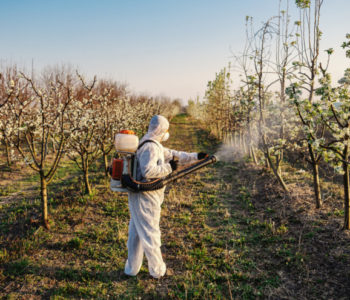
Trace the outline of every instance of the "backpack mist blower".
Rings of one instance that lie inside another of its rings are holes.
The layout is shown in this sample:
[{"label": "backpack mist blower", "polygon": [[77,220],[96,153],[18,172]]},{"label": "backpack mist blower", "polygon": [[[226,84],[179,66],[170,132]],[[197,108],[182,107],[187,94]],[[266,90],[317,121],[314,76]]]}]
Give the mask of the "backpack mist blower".
[{"label": "backpack mist blower", "polygon": [[161,189],[167,184],[178,179],[198,170],[208,165],[216,162],[217,158],[213,155],[207,157],[176,172],[174,172],[164,177],[156,179],[150,182],[141,182],[136,180],[137,163],[136,151],[148,142],[156,143],[151,140],[146,140],[139,146],[139,139],[132,130],[123,130],[115,136],[115,147],[119,158],[114,158],[112,162],[112,167],[110,187],[112,191],[125,192],[131,191],[136,192],[149,191]]}]

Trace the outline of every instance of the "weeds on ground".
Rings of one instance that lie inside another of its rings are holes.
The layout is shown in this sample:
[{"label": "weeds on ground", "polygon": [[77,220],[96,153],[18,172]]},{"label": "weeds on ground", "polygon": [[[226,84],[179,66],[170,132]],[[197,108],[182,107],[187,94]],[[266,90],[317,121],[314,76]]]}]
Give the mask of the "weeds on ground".
[{"label": "weeds on ground", "polygon": [[[170,298],[185,299],[230,299],[283,298],[293,297],[297,287],[299,296],[309,298],[342,296],[346,286],[337,286],[340,293],[324,287],[329,280],[338,280],[340,275],[315,264],[317,260],[313,252],[321,249],[319,241],[325,241],[324,223],[311,218],[309,222],[301,218],[300,207],[286,211],[291,202],[286,202],[285,208],[280,205],[285,200],[274,186],[267,172],[252,168],[247,164],[219,162],[171,185],[167,190],[162,209],[161,223],[162,237],[162,252],[171,275],[158,280],[152,279],[148,273],[146,259],[137,277],[126,278],[122,275],[127,254],[127,246],[129,214],[126,194],[111,193],[105,183],[101,162],[97,162],[92,173],[94,196],[82,196],[83,187],[78,171],[71,162],[65,161],[48,192],[52,231],[44,231],[36,221],[40,210],[40,201],[33,193],[2,206],[0,229],[0,295],[14,298],[39,297],[56,299],[69,298],[121,298],[166,299]],[[184,114],[174,119],[170,129],[171,139],[167,145],[171,148],[188,151],[214,151],[217,141]],[[333,239],[326,251],[326,264],[332,260],[342,272],[348,264],[349,252]],[[342,210],[336,207],[325,213],[326,217],[341,216]],[[299,179],[290,177],[291,184]],[[343,278],[349,278],[349,273],[344,273]],[[30,176],[25,180],[36,180]],[[14,193],[9,191],[7,197]]]}]

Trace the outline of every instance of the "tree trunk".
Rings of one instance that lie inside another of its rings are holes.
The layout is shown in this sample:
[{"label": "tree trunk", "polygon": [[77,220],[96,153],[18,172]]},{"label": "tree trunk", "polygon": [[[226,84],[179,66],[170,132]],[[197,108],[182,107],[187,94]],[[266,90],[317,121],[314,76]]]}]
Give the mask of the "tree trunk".
[{"label": "tree trunk", "polygon": [[272,163],[271,157],[268,152],[267,156],[267,160],[272,169],[275,176],[280,184],[284,190],[284,191],[288,192],[288,189],[278,169],[278,166],[277,168],[275,167],[273,161]]},{"label": "tree trunk", "polygon": [[87,168],[83,170],[84,176],[85,192],[85,194],[90,195],[92,195],[92,192],[91,187],[89,181],[89,177],[88,170]]},{"label": "tree trunk", "polygon": [[4,141],[5,143],[5,148],[6,154],[7,164],[9,168],[12,164],[11,155],[10,151],[11,151],[8,141],[7,141],[5,137]]},{"label": "tree trunk", "polygon": [[248,143],[247,141],[248,147],[249,156],[251,159],[252,157],[255,163],[256,161],[256,160],[253,147],[252,145],[251,128],[250,122],[249,119],[249,112],[248,115],[248,122],[247,126],[248,130],[247,128],[248,135],[247,140],[248,138]]},{"label": "tree trunk", "polygon": [[252,146],[250,146],[250,150],[251,156],[252,157],[255,164],[257,165],[257,161],[254,147]]},{"label": "tree trunk", "polygon": [[270,157],[269,150],[268,148],[265,152],[264,150],[265,154],[265,167],[268,169],[270,169]]},{"label": "tree trunk", "polygon": [[245,153],[244,137],[244,135],[242,130],[240,130],[239,138],[240,140],[240,151],[243,156]]},{"label": "tree trunk", "polygon": [[47,200],[48,202],[47,189],[47,182],[45,177],[44,176],[44,172],[42,171],[40,171],[41,187],[41,192],[42,210],[42,220],[44,228],[49,229],[50,229],[50,227],[48,221],[48,205]]},{"label": "tree trunk", "polygon": [[246,155],[247,153],[246,141],[244,133],[242,133],[242,138],[243,150],[243,154]]},{"label": "tree trunk", "polygon": [[52,140],[52,149],[55,154],[56,154],[57,149],[56,151],[56,145],[54,139],[52,138],[51,142]]},{"label": "tree trunk", "polygon": [[322,205],[321,193],[320,186],[319,173],[318,164],[316,160],[314,152],[310,144],[309,143],[308,147],[311,160],[311,163],[313,170],[314,190],[315,194],[316,208],[320,208]]},{"label": "tree trunk", "polygon": [[314,187],[316,206],[316,208],[320,208],[322,207],[322,203],[320,187],[319,172],[319,166],[316,162],[312,164],[313,170]]},{"label": "tree trunk", "polygon": [[231,131],[229,134],[229,146],[232,147],[234,146],[233,135]]},{"label": "tree trunk", "polygon": [[280,157],[276,157],[276,161],[279,161],[278,162],[278,163],[276,162],[276,163],[277,167],[276,165],[277,173],[280,174],[278,175],[282,177],[282,173],[281,162]]},{"label": "tree trunk", "polygon": [[343,167],[344,173],[343,177],[344,185],[344,227],[342,227],[346,230],[350,230],[350,222],[349,218],[350,214],[350,200],[349,181],[349,166],[346,162],[348,158],[348,146],[346,146],[343,153],[345,154],[344,157]]},{"label": "tree trunk", "polygon": [[108,167],[109,165],[108,160],[108,156],[107,154],[103,152],[103,159],[104,163],[105,175],[108,179],[109,176]]}]

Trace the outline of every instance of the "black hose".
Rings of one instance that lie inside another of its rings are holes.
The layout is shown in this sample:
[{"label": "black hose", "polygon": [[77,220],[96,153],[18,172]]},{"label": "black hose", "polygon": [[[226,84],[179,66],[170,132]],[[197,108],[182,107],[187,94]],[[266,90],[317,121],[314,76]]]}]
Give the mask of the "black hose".
[{"label": "black hose", "polygon": [[150,183],[144,182],[137,182],[128,174],[126,175],[122,175],[122,177],[121,182],[123,187],[125,187],[133,192],[147,191],[151,191],[160,189],[164,186],[163,182],[163,178],[160,178]]},{"label": "black hose", "polygon": [[178,172],[173,174],[173,173],[170,174],[166,177],[163,180],[164,185],[168,184],[168,183],[178,179],[185,176],[202,168],[217,161],[217,158],[213,155],[212,155],[189,167]]},{"label": "black hose", "polygon": [[175,173],[172,173],[167,176],[153,181],[148,183],[146,182],[138,182],[133,179],[130,175],[123,175],[121,181],[123,186],[134,192],[150,191],[157,190],[163,188],[167,184],[178,179],[198,170],[208,165],[216,162],[217,158],[213,155],[206,158],[194,164],[187,168]]}]

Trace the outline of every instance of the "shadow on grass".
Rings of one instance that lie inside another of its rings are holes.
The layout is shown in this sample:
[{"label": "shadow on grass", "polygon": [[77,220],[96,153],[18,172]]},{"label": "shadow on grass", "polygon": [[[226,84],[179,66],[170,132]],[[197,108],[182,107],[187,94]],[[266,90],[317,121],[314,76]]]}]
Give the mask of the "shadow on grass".
[{"label": "shadow on grass", "polygon": [[[35,183],[37,189],[28,194],[25,199],[22,195],[16,195],[7,206],[3,206],[3,210],[0,215],[0,233],[4,238],[0,240],[0,248],[7,249],[7,252],[11,252],[11,257],[18,257],[27,243],[27,239],[32,236],[41,225],[41,205],[39,183]],[[48,200],[49,210],[52,211],[60,207],[70,206],[73,204],[84,207],[89,199],[83,195],[82,181],[82,177],[79,170],[71,164],[66,168],[62,168],[57,174],[55,179],[48,187]],[[101,172],[98,162],[91,166],[95,169],[91,172],[92,184],[99,184],[104,178],[104,173]],[[29,175],[27,179],[29,181],[35,179]],[[56,217],[49,215],[49,219]],[[0,257],[0,261],[5,259]]]},{"label": "shadow on grass", "polygon": [[[55,287],[46,289],[46,294],[40,294],[45,298],[55,295],[71,297],[74,296],[87,297],[87,296],[91,297],[100,295],[100,283],[108,285],[122,283],[126,281],[128,285],[134,286],[135,288],[133,293],[139,294],[143,291],[138,291],[138,284],[139,280],[147,280],[151,279],[149,274],[142,270],[136,277],[126,275],[123,268],[116,269],[111,271],[99,268],[97,269],[79,269],[72,267],[41,266],[33,264],[27,259],[21,259],[14,262],[8,263],[4,265],[4,270],[3,274],[11,281],[20,281],[27,275],[32,275],[46,278],[50,278],[56,281]],[[147,296],[154,296],[154,294],[152,293]],[[142,296],[146,296],[143,292]],[[118,291],[113,291],[114,293]]]},{"label": "shadow on grass", "polygon": [[[90,296],[99,295],[99,289],[100,283],[106,284],[119,283],[126,281],[137,284],[138,278],[125,275],[123,269],[118,269],[111,271],[96,269],[97,270],[78,269],[71,267],[41,266],[33,264],[27,259],[21,259],[14,262],[3,264],[4,270],[3,274],[8,278],[9,282],[14,280],[19,282],[27,275],[32,275],[46,278],[50,278],[58,282],[61,282],[69,284],[62,287],[57,287],[57,282],[54,288],[47,289],[44,298],[54,295],[67,296]],[[142,271],[139,276],[145,277]]]},{"label": "shadow on grass", "polygon": [[112,271],[102,270],[96,270],[78,269],[71,267],[40,266],[32,264],[28,259],[19,259],[19,260],[12,262],[4,264],[4,275],[12,278],[15,277],[22,277],[28,274],[51,278],[58,281],[62,281],[67,280],[76,282],[99,281],[104,283],[115,282],[120,282],[134,278],[135,277],[128,276],[124,274],[124,269],[120,269]]},{"label": "shadow on grass", "polygon": [[0,172],[12,172],[11,166],[10,168],[7,164],[2,164],[4,165],[0,165]]}]

